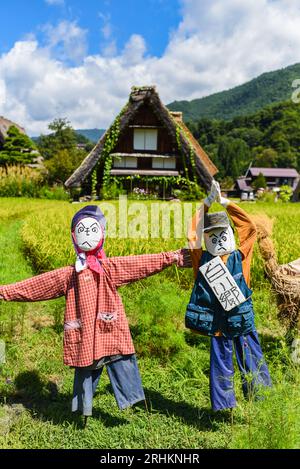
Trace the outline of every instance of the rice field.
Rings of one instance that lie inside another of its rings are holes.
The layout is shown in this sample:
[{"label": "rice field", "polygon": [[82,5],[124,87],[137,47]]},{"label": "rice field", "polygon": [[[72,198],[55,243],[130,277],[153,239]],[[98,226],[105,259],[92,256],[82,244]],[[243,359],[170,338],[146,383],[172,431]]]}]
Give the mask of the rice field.
[{"label": "rice field", "polygon": [[[81,417],[72,415],[70,411],[73,371],[62,365],[62,323],[64,303],[62,299],[40,303],[0,303],[0,338],[6,342],[6,363],[0,366],[0,448],[263,448],[299,448],[300,396],[299,388],[300,374],[298,369],[291,361],[283,327],[278,321],[276,305],[265,276],[259,253],[256,246],[252,268],[252,284],[257,326],[274,385],[262,402],[245,401],[242,396],[239,375],[235,380],[238,405],[234,412],[233,423],[228,412],[214,413],[210,410],[208,379],[209,373],[209,339],[192,334],[184,328],[183,317],[193,283],[192,269],[179,269],[173,266],[157,275],[120,289],[137,351],[148,408],[139,407],[120,412],[116,406],[107,376],[103,376],[94,404],[94,416],[83,430]],[[83,205],[64,202],[18,199],[0,199],[0,284],[15,282],[38,273],[73,263],[74,255],[69,228],[72,216]],[[108,224],[105,249],[108,256],[158,252],[185,246],[186,222],[198,205],[190,203],[186,208],[180,202],[171,207],[170,226],[163,218],[156,217],[158,211],[165,213],[170,207],[158,202],[128,202],[126,209],[121,200],[98,203],[107,216]],[[300,241],[297,231],[300,224],[300,204],[243,203],[243,208],[250,213],[264,213],[274,219],[274,241],[280,264],[300,257]],[[7,416],[7,408],[17,404],[21,405],[19,414],[10,420]]]}]

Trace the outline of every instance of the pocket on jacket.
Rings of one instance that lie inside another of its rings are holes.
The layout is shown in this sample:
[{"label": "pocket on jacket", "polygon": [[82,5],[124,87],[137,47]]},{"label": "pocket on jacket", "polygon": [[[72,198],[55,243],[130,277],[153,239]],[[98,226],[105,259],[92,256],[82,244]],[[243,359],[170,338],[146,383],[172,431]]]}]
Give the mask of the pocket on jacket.
[{"label": "pocket on jacket", "polygon": [[117,312],[99,312],[97,316],[98,330],[103,333],[107,332],[111,332],[116,328],[118,316]]},{"label": "pocket on jacket", "polygon": [[207,334],[212,333],[212,327],[214,316],[213,312],[208,310],[204,310],[200,311],[195,305],[189,305],[185,315],[185,326],[190,329],[195,330]]},{"label": "pocket on jacket", "polygon": [[64,323],[64,338],[66,342],[71,344],[76,343],[80,343],[82,339],[82,329],[80,320],[76,320],[74,321],[68,321]]},{"label": "pocket on jacket", "polygon": [[242,335],[246,334],[251,331],[254,325],[254,317],[253,312],[248,310],[248,312],[241,313],[230,317],[229,316],[227,320],[228,330],[228,335],[233,337]]},{"label": "pocket on jacket", "polygon": [[64,337],[66,342],[69,343],[80,343],[82,339],[81,327],[76,329],[65,330],[64,333]]}]

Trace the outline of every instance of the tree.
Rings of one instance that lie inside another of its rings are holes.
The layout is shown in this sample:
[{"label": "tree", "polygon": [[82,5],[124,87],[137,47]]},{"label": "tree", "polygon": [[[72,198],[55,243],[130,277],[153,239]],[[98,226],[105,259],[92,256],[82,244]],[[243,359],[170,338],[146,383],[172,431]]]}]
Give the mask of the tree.
[{"label": "tree", "polygon": [[259,173],[259,175],[257,177],[251,184],[252,187],[257,190],[260,188],[265,188],[267,187],[266,180],[263,174],[261,173]]},{"label": "tree", "polygon": [[22,164],[31,163],[36,155],[37,151],[36,147],[32,140],[25,134],[23,134],[16,126],[11,126],[9,129],[1,151],[0,152],[0,165],[5,165]]},{"label": "tree", "polygon": [[220,162],[221,162],[225,172],[224,176],[230,176],[235,179],[242,174],[246,169],[250,162],[250,158],[249,147],[243,140],[239,139],[235,139],[231,137],[223,137],[220,141],[218,152],[218,158]]},{"label": "tree", "polygon": [[72,151],[65,149],[63,150],[59,150],[53,157],[46,161],[45,160],[45,165],[48,171],[48,179],[49,183],[59,183],[63,184],[71,175],[80,164],[85,156],[85,152],[77,150],[76,151]]},{"label": "tree", "polygon": [[276,167],[278,159],[278,154],[274,149],[270,148],[266,148],[259,152],[255,157],[254,162],[254,166],[260,167],[264,167],[269,168]]},{"label": "tree", "polygon": [[64,183],[80,164],[88,152],[77,148],[77,137],[75,132],[68,121],[66,119],[59,118],[50,123],[48,128],[54,132],[49,135],[40,137],[39,142],[39,148],[45,159],[45,165],[48,170],[48,181],[50,184],[55,183]]},{"label": "tree", "polygon": [[70,125],[70,123],[65,117],[56,119],[48,125],[49,130],[54,131],[48,135],[41,135],[38,141],[38,147],[41,153],[45,160],[48,160],[56,155],[58,151],[64,150],[73,151],[76,147],[76,135],[73,129]]}]

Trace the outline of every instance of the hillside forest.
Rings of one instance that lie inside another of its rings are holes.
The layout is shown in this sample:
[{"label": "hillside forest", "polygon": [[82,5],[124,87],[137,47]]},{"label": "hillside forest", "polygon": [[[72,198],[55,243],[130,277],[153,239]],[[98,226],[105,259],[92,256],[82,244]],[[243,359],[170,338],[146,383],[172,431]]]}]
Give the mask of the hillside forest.
[{"label": "hillside forest", "polygon": [[229,121],[204,118],[194,121],[189,121],[188,126],[199,142],[219,169],[218,178],[226,186],[230,185],[237,177],[243,175],[250,165],[258,167],[273,167],[294,168],[300,171],[300,106],[290,101],[266,107],[253,115],[236,117]]}]

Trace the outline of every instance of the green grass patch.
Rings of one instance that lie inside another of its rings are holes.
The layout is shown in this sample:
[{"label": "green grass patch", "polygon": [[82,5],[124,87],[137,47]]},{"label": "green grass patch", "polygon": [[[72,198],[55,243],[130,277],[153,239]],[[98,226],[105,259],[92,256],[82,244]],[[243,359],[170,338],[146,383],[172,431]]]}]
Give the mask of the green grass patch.
[{"label": "green grass patch", "polygon": [[[245,401],[242,395],[240,377],[236,372],[235,383],[238,405],[233,414],[233,422],[229,411],[214,413],[210,410],[209,391],[209,339],[192,333],[184,328],[183,317],[193,283],[192,271],[172,267],[157,275],[120,289],[138,353],[140,369],[147,399],[147,408],[142,404],[122,412],[118,410],[106,372],[102,375],[94,403],[94,414],[84,430],[81,417],[70,413],[73,371],[62,364],[62,323],[64,299],[40,303],[0,303],[0,336],[6,342],[7,356],[6,364],[0,366],[0,426],[5,414],[5,405],[22,404],[25,409],[12,423],[8,432],[2,434],[0,429],[0,448],[298,448],[299,444],[300,372],[290,361],[289,351],[284,338],[284,331],[277,319],[277,310],[256,249],[253,264],[253,281],[256,322],[274,385],[262,401]],[[79,207],[68,203],[17,199],[0,200],[0,284],[9,283],[29,277],[38,271],[51,269],[75,262],[69,231],[70,219]],[[287,262],[299,256],[300,248],[296,232],[300,216],[300,207],[294,205],[244,204],[245,209],[251,213],[264,212],[275,218],[274,238],[280,262]],[[185,244],[184,238],[126,239],[109,237],[109,226],[106,247],[108,255],[121,255],[175,249]]]}]

